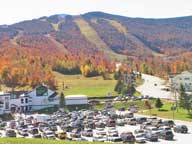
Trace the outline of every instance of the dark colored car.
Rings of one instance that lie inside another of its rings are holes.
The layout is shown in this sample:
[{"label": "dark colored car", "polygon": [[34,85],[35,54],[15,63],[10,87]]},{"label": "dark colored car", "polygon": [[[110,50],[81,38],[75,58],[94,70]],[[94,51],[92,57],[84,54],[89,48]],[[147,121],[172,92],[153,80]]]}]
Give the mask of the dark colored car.
[{"label": "dark colored car", "polygon": [[101,122],[96,122],[95,125],[95,127],[100,128],[105,128],[105,124]]},{"label": "dark colored car", "polygon": [[93,133],[92,129],[88,129],[81,132],[82,137],[83,136],[88,137],[93,137]]},{"label": "dark colored car", "polygon": [[28,131],[28,132],[33,135],[40,133],[39,132],[37,128],[33,128]]},{"label": "dark colored car", "polygon": [[145,136],[145,138],[149,141],[155,142],[158,141],[158,137],[157,134],[151,133],[147,133]]},{"label": "dark colored car", "polygon": [[175,126],[173,130],[175,131],[173,132],[180,133],[188,133],[188,129],[186,125],[178,125],[176,126]]},{"label": "dark colored car", "polygon": [[31,136],[33,137],[31,138],[41,138],[41,134],[35,134]]},{"label": "dark colored car", "polygon": [[137,123],[136,119],[134,118],[130,118],[129,120],[128,118],[127,124],[132,125],[136,125]]},{"label": "dark colored car", "polygon": [[109,119],[107,122],[107,126],[110,127],[115,127],[116,125],[116,124],[115,120]]},{"label": "dark colored car", "polygon": [[145,117],[139,117],[141,118],[137,118],[136,120],[138,124],[143,124],[141,123],[147,122],[147,118]]},{"label": "dark colored car", "polygon": [[16,137],[16,132],[13,130],[6,130],[5,134],[7,138],[8,137]]},{"label": "dark colored car", "polygon": [[123,142],[135,142],[135,136],[131,133],[133,132],[124,132],[123,134],[122,132],[120,136]]},{"label": "dark colored car", "polygon": [[163,123],[165,126],[174,127],[175,124],[173,120],[166,120],[164,121],[163,122]]},{"label": "dark colored car", "polygon": [[159,138],[167,140],[173,140],[174,135],[173,134],[171,130],[165,131],[167,130],[162,130],[159,134]]}]

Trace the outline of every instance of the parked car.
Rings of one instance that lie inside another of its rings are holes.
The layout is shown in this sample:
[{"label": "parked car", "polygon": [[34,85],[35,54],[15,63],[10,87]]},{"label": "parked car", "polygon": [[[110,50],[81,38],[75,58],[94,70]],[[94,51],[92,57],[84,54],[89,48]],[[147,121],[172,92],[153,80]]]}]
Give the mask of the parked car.
[{"label": "parked car", "polygon": [[107,137],[107,142],[121,142],[123,140],[118,136],[116,137]]},{"label": "parked car", "polygon": [[39,132],[37,128],[32,128],[28,130],[29,133],[33,135],[36,134],[40,133]]},{"label": "parked car", "polygon": [[125,121],[122,119],[117,119],[116,125],[117,124],[119,126],[124,126],[125,125]]},{"label": "parked car", "polygon": [[167,140],[173,140],[174,135],[173,134],[171,130],[162,130],[159,135],[159,138]]},{"label": "parked car", "polygon": [[140,133],[135,135],[135,139],[136,143],[146,143],[146,140],[144,132],[143,134]]},{"label": "parked car", "polygon": [[71,133],[70,132],[70,137],[73,138],[80,138],[81,136],[81,134],[79,130],[77,129],[73,129]]},{"label": "parked car", "polygon": [[103,142],[107,141],[107,137],[102,135],[96,135],[93,137],[93,141]]},{"label": "parked car", "polygon": [[105,124],[101,122],[97,122],[96,124],[95,122],[95,127],[98,128],[104,128],[105,126]]},{"label": "parked car", "polygon": [[43,134],[43,138],[50,139],[55,139],[56,137],[55,138],[55,133],[53,131],[47,130],[49,131],[44,131]]},{"label": "parked car", "polygon": [[188,133],[188,129],[186,125],[178,125],[173,128],[174,132],[179,133]]},{"label": "parked car", "polygon": [[19,131],[18,132],[20,135],[25,137],[29,135],[28,132],[28,130],[26,129],[22,129]]},{"label": "parked car", "polygon": [[154,142],[158,141],[158,135],[154,133],[150,133],[148,132],[145,136],[146,140]]},{"label": "parked car", "polygon": [[147,118],[145,117],[138,117],[140,118],[136,118],[136,120],[138,124],[143,124],[141,123],[147,122]]},{"label": "parked car", "polygon": [[134,116],[135,115],[131,112],[129,112],[125,114],[125,117],[128,118],[133,118]]},{"label": "parked car", "polygon": [[142,129],[137,129],[133,131],[135,132],[133,133],[138,134],[144,133],[146,132]]},{"label": "parked car", "polygon": [[44,123],[40,123],[38,127],[39,129],[39,131],[43,132],[43,129],[47,127],[48,127],[48,125]]},{"label": "parked car", "polygon": [[165,126],[174,127],[175,125],[174,121],[172,120],[167,120],[163,121],[163,123]]},{"label": "parked car", "polygon": [[83,136],[88,137],[92,137],[93,136],[93,132],[92,129],[87,129],[81,132],[82,137]]},{"label": "parked car", "polygon": [[147,127],[152,126],[151,122],[144,122],[144,123],[140,125],[140,129],[145,129]]},{"label": "parked car", "polygon": [[107,138],[105,130],[102,128],[97,128],[94,132],[93,137],[93,141],[96,141],[103,142],[107,140]]},{"label": "parked car", "polygon": [[56,124],[52,124],[50,125],[49,126],[52,131],[57,131],[57,127]]},{"label": "parked car", "polygon": [[41,134],[37,133],[39,134],[34,134],[33,133],[32,138],[41,138]]},{"label": "parked car", "polygon": [[132,132],[124,132],[120,134],[120,136],[123,142],[135,142],[135,137]]},{"label": "parked car", "polygon": [[56,137],[60,139],[66,139],[67,137],[67,133],[65,131],[61,131],[56,133]]},{"label": "parked car", "polygon": [[10,129],[5,131],[5,136],[8,137],[16,137],[16,132],[13,130]]},{"label": "parked car", "polygon": [[129,120],[128,118],[127,124],[132,125],[136,125],[137,123],[136,119],[134,118],[130,118]]},{"label": "parked car", "polygon": [[116,125],[116,124],[115,120],[109,119],[107,122],[107,126],[110,127],[115,127]]}]

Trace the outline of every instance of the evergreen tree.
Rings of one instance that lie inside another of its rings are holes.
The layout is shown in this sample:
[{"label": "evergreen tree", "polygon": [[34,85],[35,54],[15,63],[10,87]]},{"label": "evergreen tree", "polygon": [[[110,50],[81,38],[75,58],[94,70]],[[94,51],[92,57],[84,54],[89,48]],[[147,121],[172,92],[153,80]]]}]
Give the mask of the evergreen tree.
[{"label": "evergreen tree", "polygon": [[188,112],[189,114],[192,108],[192,104],[191,97],[187,95],[185,89],[183,85],[181,84],[180,88],[180,92],[179,103],[180,107],[181,107],[187,110]]},{"label": "evergreen tree", "polygon": [[116,85],[114,90],[120,94],[122,92],[123,86],[123,82],[120,80],[119,79]]},{"label": "evergreen tree", "polygon": [[180,107],[185,108],[185,104],[187,103],[185,103],[186,97],[187,96],[185,90],[184,86],[181,84],[180,88],[180,92],[179,103]]},{"label": "evergreen tree", "polygon": [[120,71],[118,71],[114,73],[114,78],[115,80],[119,80],[122,76]]},{"label": "evergreen tree", "polygon": [[163,104],[161,100],[160,99],[159,97],[156,101],[155,105],[156,109],[157,107],[159,111],[161,107],[162,109]]},{"label": "evergreen tree", "polygon": [[65,105],[64,94],[65,93],[61,92],[60,97],[60,108],[64,108]]}]

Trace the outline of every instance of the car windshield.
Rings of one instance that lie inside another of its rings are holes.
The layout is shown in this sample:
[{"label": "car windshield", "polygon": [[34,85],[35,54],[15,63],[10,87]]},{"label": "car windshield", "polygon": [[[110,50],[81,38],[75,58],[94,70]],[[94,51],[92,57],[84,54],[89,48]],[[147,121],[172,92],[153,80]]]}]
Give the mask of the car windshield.
[{"label": "car windshield", "polygon": [[46,135],[53,135],[53,132],[47,132]]},{"label": "car windshield", "polygon": [[174,134],[170,131],[166,132],[166,135],[172,135]]}]

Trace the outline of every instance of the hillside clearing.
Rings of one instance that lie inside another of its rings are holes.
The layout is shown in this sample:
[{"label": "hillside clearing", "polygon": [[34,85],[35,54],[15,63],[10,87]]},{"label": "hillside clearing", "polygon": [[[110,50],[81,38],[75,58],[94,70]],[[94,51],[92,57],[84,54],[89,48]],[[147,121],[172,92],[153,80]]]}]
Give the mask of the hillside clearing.
[{"label": "hillside clearing", "polygon": [[[116,80],[103,80],[103,78],[101,76],[86,78],[80,75],[64,75],[57,72],[54,72],[54,74],[56,78],[58,87],[58,90],[59,94],[62,90],[63,91],[65,95],[80,94],[84,94],[89,96],[90,97],[98,97],[105,96],[110,92],[112,96],[118,95],[117,94],[114,90],[114,88],[116,84]],[[63,82],[64,84],[64,91],[63,88]]]}]

